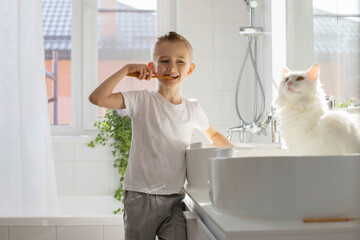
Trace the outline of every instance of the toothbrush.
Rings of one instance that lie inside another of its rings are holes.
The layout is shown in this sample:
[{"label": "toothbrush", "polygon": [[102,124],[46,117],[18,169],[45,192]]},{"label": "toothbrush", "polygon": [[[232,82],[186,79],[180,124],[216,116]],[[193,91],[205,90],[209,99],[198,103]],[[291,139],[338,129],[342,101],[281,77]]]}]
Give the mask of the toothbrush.
[{"label": "toothbrush", "polygon": [[[152,78],[159,78],[167,80],[173,80],[174,78],[170,76],[157,76],[153,75]],[[139,73],[130,73],[128,74],[127,75],[127,76],[136,77],[140,76],[139,75]]]}]

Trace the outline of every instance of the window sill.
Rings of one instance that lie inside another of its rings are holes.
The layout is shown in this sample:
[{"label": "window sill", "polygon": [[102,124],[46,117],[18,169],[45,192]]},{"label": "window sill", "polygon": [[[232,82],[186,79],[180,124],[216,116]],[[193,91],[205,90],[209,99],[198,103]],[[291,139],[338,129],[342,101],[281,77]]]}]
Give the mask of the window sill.
[{"label": "window sill", "polygon": [[51,130],[51,134],[52,138],[61,137],[65,137],[63,138],[70,137],[78,137],[89,136],[93,137],[97,135],[99,132],[100,131],[96,129],[92,130],[76,130],[69,127],[65,127],[62,129],[59,127],[53,128],[52,126]]},{"label": "window sill", "polygon": [[88,144],[91,141],[95,139],[95,135],[54,135],[53,134],[52,139],[53,144],[66,143],[84,143]]}]

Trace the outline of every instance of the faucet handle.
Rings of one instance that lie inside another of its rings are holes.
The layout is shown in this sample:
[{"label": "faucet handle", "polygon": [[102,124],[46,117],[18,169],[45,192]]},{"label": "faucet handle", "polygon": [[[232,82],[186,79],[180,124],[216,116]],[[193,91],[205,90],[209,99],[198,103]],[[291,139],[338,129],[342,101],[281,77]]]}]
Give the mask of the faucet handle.
[{"label": "faucet handle", "polygon": [[266,116],[264,120],[261,124],[262,127],[264,128],[268,128],[270,123],[271,123],[271,122],[273,118],[273,112],[269,112],[271,113],[266,114]]},{"label": "faucet handle", "polygon": [[327,100],[328,109],[330,110],[334,110],[336,105],[335,104],[335,98],[331,95],[327,95],[326,97],[325,95],[326,102]]}]

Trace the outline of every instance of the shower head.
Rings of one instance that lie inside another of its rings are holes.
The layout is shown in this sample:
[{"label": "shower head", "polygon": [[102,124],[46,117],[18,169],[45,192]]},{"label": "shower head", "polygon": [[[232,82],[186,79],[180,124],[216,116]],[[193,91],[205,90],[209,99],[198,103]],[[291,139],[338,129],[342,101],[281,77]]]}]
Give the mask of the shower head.
[{"label": "shower head", "polygon": [[254,18],[255,13],[255,9],[257,6],[257,2],[254,0],[244,0],[247,5],[249,9],[250,25],[250,26],[252,29],[255,25],[255,16]]},{"label": "shower head", "polygon": [[247,5],[251,8],[256,8],[257,6],[257,2],[253,0],[244,0]]}]

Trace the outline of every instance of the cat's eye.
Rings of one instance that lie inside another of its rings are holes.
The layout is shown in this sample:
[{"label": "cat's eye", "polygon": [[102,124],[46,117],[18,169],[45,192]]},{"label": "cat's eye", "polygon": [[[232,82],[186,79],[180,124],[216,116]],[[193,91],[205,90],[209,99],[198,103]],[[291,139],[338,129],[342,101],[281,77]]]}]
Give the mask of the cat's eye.
[{"label": "cat's eye", "polygon": [[286,77],[285,80],[286,83],[289,79],[289,77]]},{"label": "cat's eye", "polygon": [[297,78],[296,81],[299,81],[304,80],[304,77],[301,76]]}]

